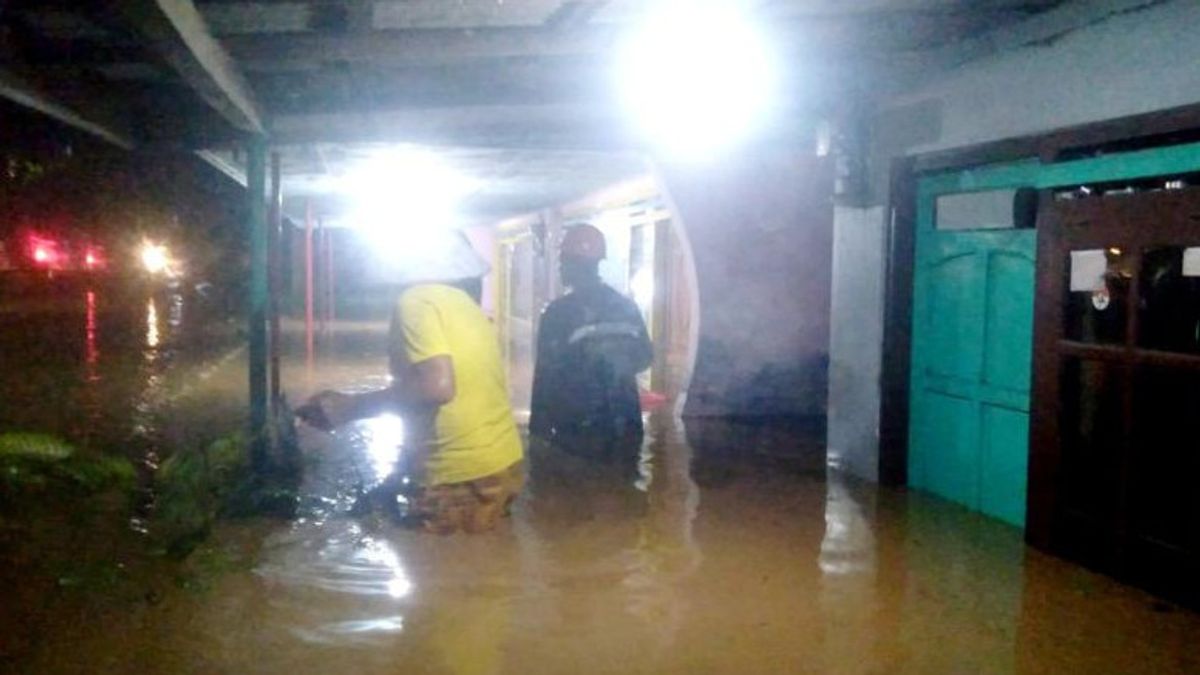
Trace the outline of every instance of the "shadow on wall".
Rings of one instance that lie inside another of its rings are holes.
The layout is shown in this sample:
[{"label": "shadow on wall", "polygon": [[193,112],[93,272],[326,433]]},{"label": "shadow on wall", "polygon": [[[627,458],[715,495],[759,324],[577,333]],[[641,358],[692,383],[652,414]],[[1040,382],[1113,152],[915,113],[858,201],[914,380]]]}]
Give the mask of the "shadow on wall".
[{"label": "shadow on wall", "polygon": [[833,169],[828,157],[816,157],[803,148],[757,147],[707,166],[659,166],[659,180],[691,244],[700,306],[696,361],[684,414],[689,417],[783,417],[825,419],[831,279]]},{"label": "shadow on wall", "polygon": [[829,363],[827,354],[814,354],[804,358],[795,365],[771,361],[749,372],[737,362],[737,357],[727,345],[714,339],[701,339],[698,349],[694,382],[689,395],[689,416],[707,416],[706,411],[720,411],[719,416],[736,417],[792,417],[824,420],[826,413],[826,397]]}]

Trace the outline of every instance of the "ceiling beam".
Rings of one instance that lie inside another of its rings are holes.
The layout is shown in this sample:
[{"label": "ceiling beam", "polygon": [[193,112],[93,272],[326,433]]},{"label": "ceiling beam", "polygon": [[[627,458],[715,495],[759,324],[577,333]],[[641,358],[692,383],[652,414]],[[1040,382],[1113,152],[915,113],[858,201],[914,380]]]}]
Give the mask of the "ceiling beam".
[{"label": "ceiling beam", "polygon": [[47,116],[67,125],[98,137],[112,144],[127,150],[134,148],[134,142],[124,133],[114,130],[111,125],[100,122],[79,112],[74,108],[60,102],[47,94],[20,76],[10,71],[0,68],[0,97]]},{"label": "ceiling beam", "polygon": [[261,133],[264,129],[263,116],[253,94],[233,60],[217,40],[211,35],[203,18],[190,0],[116,0],[113,4],[133,26],[137,32],[182,78],[203,99],[236,128],[246,131]]},{"label": "ceiling beam", "polygon": [[366,62],[394,67],[448,64],[480,59],[593,55],[610,49],[614,43],[616,32],[610,29],[565,30],[554,31],[541,28],[512,27],[471,30],[455,29],[412,29],[377,31],[360,34],[319,34],[241,35],[224,37],[222,41],[229,52],[247,71],[263,72],[312,69],[324,64]]},{"label": "ceiling beam", "polygon": [[[247,73],[301,72],[363,64],[381,68],[441,67],[489,60],[590,59],[607,64],[621,39],[621,25],[573,25],[568,21],[563,26],[411,29],[376,30],[363,33],[288,33],[228,35],[221,42]],[[782,58],[803,62],[888,57],[894,54],[954,42],[1014,17],[1012,12],[922,14],[895,12],[839,16],[819,16],[773,22],[768,30]]]},{"label": "ceiling beam", "polygon": [[638,144],[632,133],[613,110],[590,105],[558,104],[554,105],[488,105],[329,113],[278,115],[273,118],[270,133],[273,141],[282,144],[325,142],[399,142],[432,145],[508,149],[614,150],[635,148]]},{"label": "ceiling beam", "polygon": [[244,168],[234,163],[231,159],[226,157],[220,153],[212,150],[200,150],[195,153],[197,157],[234,181],[238,184],[244,187],[248,185],[246,173]]},{"label": "ceiling beam", "polygon": [[[608,152],[633,152],[645,150],[646,142],[618,109],[608,106],[567,103],[547,105],[505,105],[414,108],[350,113],[346,112],[282,115],[273,116],[270,136],[278,144],[328,143],[408,143],[432,146],[512,150],[552,150]],[[778,142],[806,141],[810,127],[799,122],[815,115],[811,110],[794,109],[763,126],[762,135]]]}]

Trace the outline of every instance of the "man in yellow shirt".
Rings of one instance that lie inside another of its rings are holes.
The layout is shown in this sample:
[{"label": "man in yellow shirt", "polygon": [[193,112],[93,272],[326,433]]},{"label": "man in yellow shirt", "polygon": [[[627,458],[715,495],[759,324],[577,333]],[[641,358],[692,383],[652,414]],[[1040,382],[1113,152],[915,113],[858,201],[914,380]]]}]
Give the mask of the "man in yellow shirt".
[{"label": "man in yellow shirt", "polygon": [[479,280],[489,269],[460,232],[436,237],[422,247],[422,254],[404,266],[401,292],[390,327],[389,350],[392,385],[386,389],[360,394],[321,392],[297,412],[306,420],[321,428],[332,428],[351,421],[393,412],[404,418],[406,431],[406,466],[420,487],[410,503],[410,514],[427,530],[445,533],[457,531],[479,532],[491,529],[507,511],[523,485],[523,449],[512,415],[498,337],[478,304]]}]

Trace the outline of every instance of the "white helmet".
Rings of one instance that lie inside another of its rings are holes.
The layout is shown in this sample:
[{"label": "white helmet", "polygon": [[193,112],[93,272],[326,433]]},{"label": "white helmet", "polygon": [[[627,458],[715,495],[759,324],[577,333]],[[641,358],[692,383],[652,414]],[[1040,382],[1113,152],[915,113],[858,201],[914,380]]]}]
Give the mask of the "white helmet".
[{"label": "white helmet", "polygon": [[435,230],[414,238],[403,244],[404,250],[398,252],[396,262],[397,282],[402,285],[410,285],[425,282],[446,282],[483,277],[490,271],[490,266],[478,253],[461,231],[447,230]]}]

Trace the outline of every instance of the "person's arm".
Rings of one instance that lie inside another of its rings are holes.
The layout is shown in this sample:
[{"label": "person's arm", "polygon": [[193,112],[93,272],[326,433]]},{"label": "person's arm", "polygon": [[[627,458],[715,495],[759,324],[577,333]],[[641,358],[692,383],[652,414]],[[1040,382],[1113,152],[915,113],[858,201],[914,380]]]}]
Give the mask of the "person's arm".
[{"label": "person's arm", "polygon": [[356,394],[348,394],[329,391],[318,394],[297,412],[306,420],[321,428],[332,428],[359,419],[369,418],[386,413],[402,414],[415,408],[434,408],[450,403],[457,394],[453,363],[437,309],[427,302],[414,301],[402,304],[396,335],[391,338],[400,341],[406,360],[411,363],[398,372],[392,385],[384,389]]},{"label": "person's arm", "polygon": [[410,366],[406,374],[390,387],[368,392],[350,394],[333,391],[321,392],[307,406],[318,406],[325,419],[323,423],[314,417],[314,426],[325,426],[332,428],[360,419],[366,419],[388,413],[403,415],[406,411],[416,408],[439,407],[452,401],[456,393],[454,373],[452,359],[447,355],[439,355]]}]

